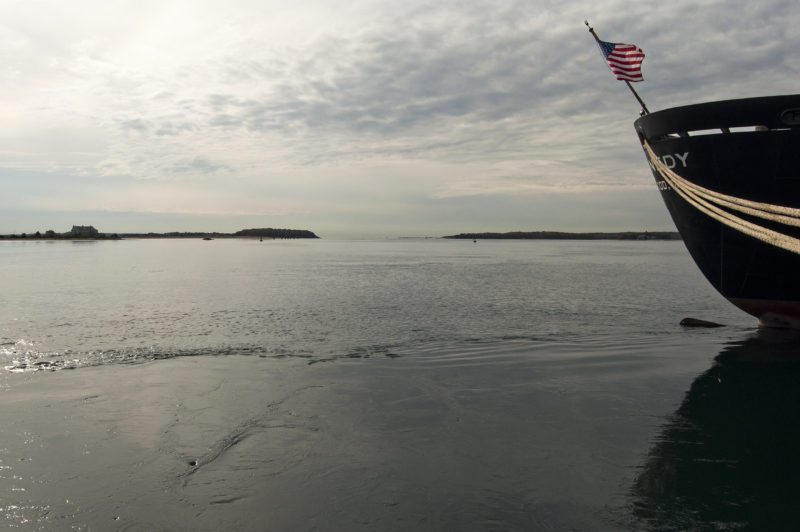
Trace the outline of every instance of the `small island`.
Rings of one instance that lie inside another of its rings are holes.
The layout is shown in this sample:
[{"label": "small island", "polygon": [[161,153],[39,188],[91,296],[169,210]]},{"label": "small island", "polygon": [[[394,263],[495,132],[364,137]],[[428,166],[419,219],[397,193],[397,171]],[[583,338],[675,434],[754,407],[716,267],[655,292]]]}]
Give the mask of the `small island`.
[{"label": "small island", "polygon": [[236,237],[260,237],[285,239],[308,238],[320,238],[312,232],[307,230],[289,229],[282,229],[262,228],[260,229],[248,229],[240,230],[232,235]]},{"label": "small island", "polygon": [[453,239],[516,239],[561,240],[681,240],[680,234],[676,232],[652,232],[648,231],[640,232],[598,232],[578,233],[551,231],[541,231],[529,232],[515,231],[502,233],[491,232],[473,233],[465,233],[441,237]]},{"label": "small island", "polygon": [[61,233],[50,230],[43,232],[27,233],[4,235],[0,235],[0,240],[100,240],[107,239],[116,240],[124,238],[200,238],[204,239],[225,238],[258,238],[283,239],[320,238],[310,230],[262,228],[244,229],[234,233],[208,232],[125,233],[115,233],[108,235],[99,231],[93,226],[80,226],[74,225],[71,230]]}]

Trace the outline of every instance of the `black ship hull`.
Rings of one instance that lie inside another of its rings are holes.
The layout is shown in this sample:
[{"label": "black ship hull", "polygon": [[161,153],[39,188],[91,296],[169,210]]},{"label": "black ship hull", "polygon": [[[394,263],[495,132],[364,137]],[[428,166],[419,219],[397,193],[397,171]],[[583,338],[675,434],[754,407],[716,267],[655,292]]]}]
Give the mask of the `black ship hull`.
[{"label": "black ship hull", "polygon": [[704,275],[721,294],[739,308],[758,318],[761,325],[800,328],[800,161],[800,94],[714,102],[664,110],[645,115],[634,124],[666,206],[691,255]]}]

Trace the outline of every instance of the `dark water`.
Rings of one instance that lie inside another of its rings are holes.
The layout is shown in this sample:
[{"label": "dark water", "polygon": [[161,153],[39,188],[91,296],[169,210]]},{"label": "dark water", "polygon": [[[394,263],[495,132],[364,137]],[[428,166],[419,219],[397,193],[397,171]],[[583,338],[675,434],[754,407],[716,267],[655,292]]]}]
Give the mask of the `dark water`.
[{"label": "dark water", "polygon": [[[88,243],[5,242],[0,244],[0,522],[22,530],[738,530],[791,529],[798,471],[800,340],[789,333],[757,331],[754,320],[734,309],[711,290],[678,242],[521,242],[402,240],[381,242],[137,240]],[[721,329],[685,330],[677,324],[686,315],[728,323]]]}]

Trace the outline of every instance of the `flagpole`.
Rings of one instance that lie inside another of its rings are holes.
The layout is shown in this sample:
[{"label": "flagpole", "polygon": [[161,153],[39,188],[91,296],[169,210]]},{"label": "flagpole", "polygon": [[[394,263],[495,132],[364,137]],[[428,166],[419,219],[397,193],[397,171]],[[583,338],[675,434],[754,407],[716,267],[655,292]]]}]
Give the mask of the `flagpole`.
[{"label": "flagpole", "polygon": [[[649,110],[644,102],[628,80],[623,80],[635,97],[641,106],[644,114],[649,114]],[[588,20],[584,20],[585,24],[588,28],[590,32],[595,39],[599,45],[601,41],[594,30],[589,24]]]}]

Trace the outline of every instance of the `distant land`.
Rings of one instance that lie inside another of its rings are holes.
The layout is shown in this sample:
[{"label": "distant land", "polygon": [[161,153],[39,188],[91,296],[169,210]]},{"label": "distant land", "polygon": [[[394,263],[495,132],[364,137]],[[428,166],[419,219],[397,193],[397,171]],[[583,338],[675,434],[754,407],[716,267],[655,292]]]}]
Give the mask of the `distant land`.
[{"label": "distant land", "polygon": [[86,239],[90,240],[99,239],[144,238],[253,238],[289,239],[312,238],[320,238],[310,230],[262,228],[245,229],[232,233],[208,232],[126,233],[105,234],[90,226],[73,226],[71,230],[63,233],[57,233],[52,230],[42,232],[0,235],[0,239],[9,240],[19,240],[28,239],[33,240]]},{"label": "distant land", "polygon": [[245,229],[232,233],[210,232],[179,232],[157,233],[120,233],[120,238],[251,238],[294,239],[309,238],[314,239],[319,238],[316,234],[308,230],[292,229],[255,228],[251,229]]},{"label": "distant land", "polygon": [[503,233],[490,232],[476,233],[464,233],[442,237],[442,238],[459,239],[535,239],[558,240],[682,240],[678,232],[652,232],[648,231],[640,232],[601,232],[579,233],[551,231],[542,231],[528,232],[516,231]]}]

